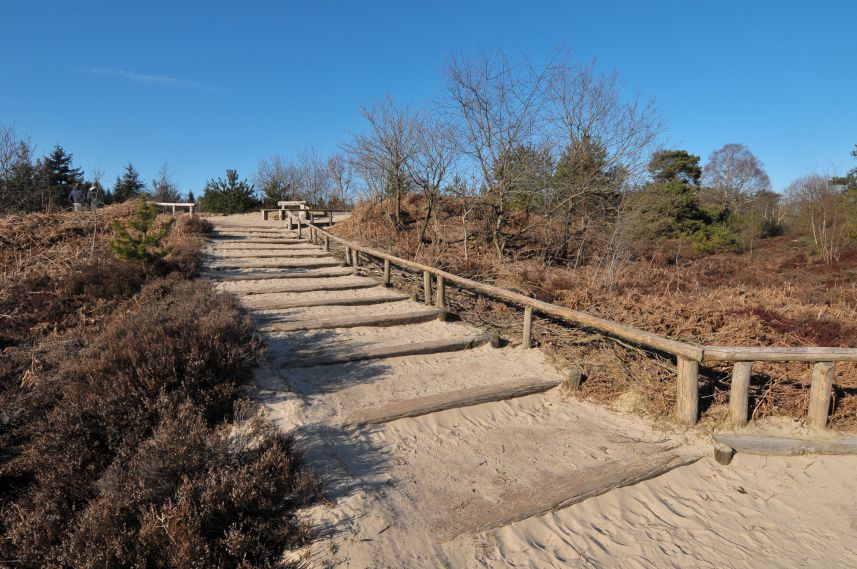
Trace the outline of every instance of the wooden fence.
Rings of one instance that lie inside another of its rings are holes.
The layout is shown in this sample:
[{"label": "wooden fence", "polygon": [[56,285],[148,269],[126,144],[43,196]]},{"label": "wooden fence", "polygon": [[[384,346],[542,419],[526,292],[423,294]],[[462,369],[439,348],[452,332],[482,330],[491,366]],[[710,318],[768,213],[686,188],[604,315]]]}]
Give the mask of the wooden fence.
[{"label": "wooden fence", "polygon": [[749,390],[753,362],[813,362],[807,423],[819,429],[826,427],[829,412],[836,361],[857,362],[857,348],[801,347],[792,348],[703,346],[675,340],[583,312],[531,298],[519,293],[459,276],[437,268],[401,258],[357,244],[334,235],[314,225],[311,221],[297,218],[299,236],[303,236],[302,224],[307,223],[308,239],[315,244],[322,244],[329,252],[331,240],[345,246],[345,263],[358,268],[360,254],[383,261],[383,281],[389,287],[391,266],[422,273],[425,299],[430,304],[433,295],[435,306],[445,309],[445,286],[449,283],[522,307],[524,311],[522,346],[526,348],[532,347],[532,322],[534,315],[539,314],[592,330],[660,352],[674,356],[677,363],[677,392],[675,416],[680,423],[692,425],[698,421],[699,391],[699,364],[703,362],[734,362],[729,403],[730,417],[736,425],[744,425],[748,422]]},{"label": "wooden fence", "polygon": [[193,216],[196,205],[195,203],[162,202],[153,202],[157,206],[161,207],[165,209],[171,209],[171,213],[174,215],[176,214],[177,208],[182,209],[187,209],[192,217]]}]

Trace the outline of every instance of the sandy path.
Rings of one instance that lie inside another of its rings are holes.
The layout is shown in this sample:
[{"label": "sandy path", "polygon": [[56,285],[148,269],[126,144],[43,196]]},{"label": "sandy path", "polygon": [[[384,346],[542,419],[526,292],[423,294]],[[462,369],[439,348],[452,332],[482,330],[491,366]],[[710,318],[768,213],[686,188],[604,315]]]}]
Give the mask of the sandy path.
[{"label": "sandy path", "polygon": [[[432,322],[386,327],[363,327],[264,334],[269,352],[256,374],[257,396],[280,426],[295,433],[308,450],[310,462],[323,476],[333,504],[307,513],[323,536],[304,553],[312,566],[381,567],[786,567],[857,566],[857,459],[834,457],[767,458],[739,454],[727,468],[710,459],[711,442],[699,434],[657,429],[641,419],[560,395],[559,390],[442,411],[356,428],[345,425],[354,414],[508,382],[562,380],[562,373],[549,365],[539,350],[482,347],[470,350],[302,368],[293,363],[320,354],[342,354],[384,346],[467,337],[481,332],[463,323]],[[283,302],[367,297],[391,291],[378,287],[335,291],[271,292],[285,287],[328,283],[363,284],[365,277],[351,276],[223,282],[220,286],[239,295],[261,323],[273,320],[292,322],[344,316],[397,314],[427,308],[409,300],[362,306],[320,306],[282,310],[265,308]],[[612,490],[555,511],[530,516],[555,496],[563,496],[619,472],[642,470],[667,459],[686,464],[653,479]],[[213,219],[221,233],[257,239],[245,227],[263,225],[257,215]],[[309,245],[275,251],[289,256],[288,264],[303,261],[298,255],[321,250]],[[231,253],[219,239],[208,249],[215,264]],[[289,268],[211,272],[218,275],[303,271]],[[281,231],[276,222],[265,222],[280,237],[295,238],[296,232]],[[247,250],[266,254],[266,245]]]}]

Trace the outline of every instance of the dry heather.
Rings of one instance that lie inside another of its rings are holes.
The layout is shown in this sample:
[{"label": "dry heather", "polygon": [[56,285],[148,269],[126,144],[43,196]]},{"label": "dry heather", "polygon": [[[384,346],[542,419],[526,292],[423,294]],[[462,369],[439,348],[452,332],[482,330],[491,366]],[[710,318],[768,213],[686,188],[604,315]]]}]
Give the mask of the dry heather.
[{"label": "dry heather", "polygon": [[[198,267],[197,252],[206,223],[180,222],[171,238],[173,254],[154,268],[116,260],[104,247],[110,230],[98,230],[93,237],[86,213],[0,219],[5,274],[0,299],[0,317],[4,318],[0,373],[0,564],[14,563],[16,567],[279,567],[283,550],[306,543],[310,531],[296,518],[296,510],[319,497],[318,482],[304,469],[302,456],[291,440],[251,414],[252,405],[240,398],[241,385],[262,349],[249,318],[231,296],[217,292],[206,282],[187,279]],[[105,221],[130,215],[132,207],[120,206],[100,211]]]},{"label": "dry heather", "polygon": [[[831,267],[812,258],[800,240],[785,236],[756,242],[753,252],[703,255],[681,241],[635,244],[625,259],[606,270],[591,262],[575,268],[548,264],[539,253],[538,236],[518,239],[502,264],[482,236],[487,234],[477,209],[467,213],[468,246],[464,247],[463,201],[446,200],[430,226],[430,243],[419,243],[416,230],[422,211],[422,203],[415,195],[405,201],[404,227],[397,229],[382,202],[361,203],[350,219],[335,230],[342,235],[450,271],[673,338],[702,344],[761,346],[857,346],[857,263],[850,257]],[[586,378],[580,394],[597,400],[618,403],[661,417],[670,414],[675,398],[673,363],[659,356],[586,331],[538,318],[533,326],[536,340],[563,364],[582,369]],[[755,365],[750,399],[754,418],[776,415],[804,417],[807,405],[810,365],[801,363]],[[518,341],[521,325],[520,310],[455,289],[449,292],[451,305],[466,319],[494,329],[513,341]],[[706,425],[725,420],[731,367],[723,365],[707,365],[702,368],[701,407]],[[831,426],[848,431],[857,431],[857,368],[849,363],[838,366]],[[398,274],[399,285],[421,295],[421,281],[414,276]],[[537,219],[515,219],[517,229],[528,223],[538,228]]]}]

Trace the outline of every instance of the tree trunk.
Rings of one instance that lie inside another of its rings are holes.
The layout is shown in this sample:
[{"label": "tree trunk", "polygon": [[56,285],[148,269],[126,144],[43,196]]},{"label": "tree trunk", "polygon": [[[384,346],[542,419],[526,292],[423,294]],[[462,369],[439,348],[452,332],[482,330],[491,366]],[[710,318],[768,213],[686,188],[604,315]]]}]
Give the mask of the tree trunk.
[{"label": "tree trunk", "polygon": [[426,195],[427,199],[427,208],[426,212],[420,231],[419,235],[419,239],[420,243],[426,243],[426,234],[428,225],[432,214],[434,199],[434,194],[430,193]]}]

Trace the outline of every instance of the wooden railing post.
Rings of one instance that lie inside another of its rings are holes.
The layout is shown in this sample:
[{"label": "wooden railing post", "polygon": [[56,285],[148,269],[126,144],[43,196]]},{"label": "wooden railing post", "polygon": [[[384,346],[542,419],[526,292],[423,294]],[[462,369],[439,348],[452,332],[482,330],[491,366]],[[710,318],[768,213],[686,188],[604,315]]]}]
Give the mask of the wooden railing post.
[{"label": "wooden railing post", "polygon": [[833,381],[835,374],[835,362],[818,362],[814,364],[812,371],[807,420],[807,422],[811,427],[822,429],[826,428],[829,411]]},{"label": "wooden railing post", "polygon": [[749,390],[751,374],[753,362],[736,362],[733,367],[732,379],[729,400],[729,409],[732,422],[737,426],[742,426],[746,425],[748,421],[749,405]]},{"label": "wooden railing post", "polygon": [[324,249],[329,252],[330,250],[329,238],[328,235],[324,235],[323,237],[324,243]]},{"label": "wooden railing post", "polygon": [[676,418],[680,423],[690,425],[696,424],[698,417],[699,391],[698,386],[698,362],[678,355],[677,362],[677,385]]},{"label": "wooden railing post", "polygon": [[352,265],[355,269],[359,268],[359,253],[357,249],[352,249]]},{"label": "wooden railing post", "polygon": [[428,271],[423,271],[423,279],[424,297],[424,301],[427,305],[431,303],[431,273]]},{"label": "wooden railing post", "polygon": [[531,348],[532,344],[532,324],[533,310],[532,306],[525,306],[524,313],[523,327],[522,346],[525,350]]},{"label": "wooden railing post", "polygon": [[445,278],[441,275],[437,275],[436,280],[435,303],[437,307],[442,309],[445,308]]},{"label": "wooden railing post", "polygon": [[303,238],[303,229],[302,225],[301,220],[300,218],[297,219],[298,233],[298,238],[301,239]]},{"label": "wooden railing post", "polygon": [[345,248],[345,264],[350,266],[351,262],[351,249],[350,247],[346,245]]},{"label": "wooden railing post", "polygon": [[386,288],[391,286],[391,264],[389,259],[384,259],[383,280],[383,284]]}]

